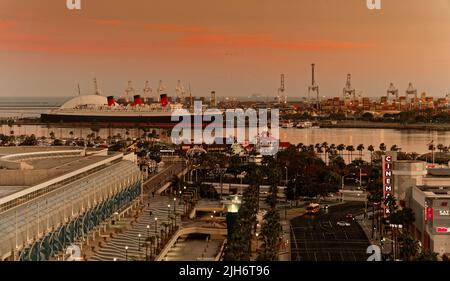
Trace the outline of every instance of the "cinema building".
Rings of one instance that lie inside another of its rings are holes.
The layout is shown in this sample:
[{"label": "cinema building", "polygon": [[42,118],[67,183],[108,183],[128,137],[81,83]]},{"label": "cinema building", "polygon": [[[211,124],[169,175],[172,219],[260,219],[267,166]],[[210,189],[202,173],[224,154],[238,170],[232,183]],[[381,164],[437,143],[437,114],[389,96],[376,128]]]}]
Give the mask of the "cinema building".
[{"label": "cinema building", "polygon": [[393,161],[393,189],[394,195],[399,201],[401,205],[411,208],[414,212],[416,217],[412,233],[415,238],[421,241],[423,249],[429,249],[441,255],[445,254],[450,255],[450,169],[446,168],[437,168],[427,169],[427,163],[420,161]]}]

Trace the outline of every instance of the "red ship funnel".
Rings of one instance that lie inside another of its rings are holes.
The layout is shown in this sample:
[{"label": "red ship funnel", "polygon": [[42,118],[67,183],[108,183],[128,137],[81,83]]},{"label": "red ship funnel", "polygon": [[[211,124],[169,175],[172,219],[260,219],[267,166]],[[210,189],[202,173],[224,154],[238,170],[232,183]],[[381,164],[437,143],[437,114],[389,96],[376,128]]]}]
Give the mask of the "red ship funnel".
[{"label": "red ship funnel", "polygon": [[114,96],[108,96],[108,98],[107,96],[108,106],[114,106],[116,102],[114,98]]},{"label": "red ship funnel", "polygon": [[135,95],[134,98],[134,105],[136,106],[138,105],[142,105],[142,101],[140,95]]},{"label": "red ship funnel", "polygon": [[161,106],[165,107],[166,106],[168,105],[168,99],[167,94],[161,94],[160,97],[160,102]]}]

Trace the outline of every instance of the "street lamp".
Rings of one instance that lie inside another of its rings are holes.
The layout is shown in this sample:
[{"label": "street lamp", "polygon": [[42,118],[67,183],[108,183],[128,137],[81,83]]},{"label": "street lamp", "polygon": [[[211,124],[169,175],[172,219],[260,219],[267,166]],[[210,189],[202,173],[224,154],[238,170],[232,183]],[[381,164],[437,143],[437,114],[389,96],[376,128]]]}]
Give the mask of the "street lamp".
[{"label": "street lamp", "polygon": [[286,171],[285,176],[286,186],[288,182],[288,168],[289,167],[285,166],[284,167]]},{"label": "street lamp", "polygon": [[113,261],[117,261],[117,258],[113,258]]},{"label": "street lamp", "polygon": [[168,218],[169,220],[170,210],[170,204],[167,205],[168,209]]},{"label": "street lamp", "polygon": [[141,235],[139,232],[138,237],[138,249],[139,253],[141,249],[140,246],[141,248],[141,242],[140,244],[141,239]]},{"label": "street lamp", "polygon": [[258,248],[259,246],[258,244],[259,240],[258,242],[259,233],[256,233],[256,250],[258,253]]},{"label": "street lamp", "polygon": [[128,259],[128,246],[125,246],[125,261],[129,260]]},{"label": "street lamp", "polygon": [[155,220],[155,237],[157,234],[157,222],[158,218],[156,216],[154,220]]},{"label": "street lamp", "polygon": [[147,230],[147,238],[148,240],[149,236],[150,225],[148,225],[146,226]]},{"label": "street lamp", "polygon": [[176,198],[174,198],[173,212],[175,213],[176,209],[175,211],[176,205]]}]

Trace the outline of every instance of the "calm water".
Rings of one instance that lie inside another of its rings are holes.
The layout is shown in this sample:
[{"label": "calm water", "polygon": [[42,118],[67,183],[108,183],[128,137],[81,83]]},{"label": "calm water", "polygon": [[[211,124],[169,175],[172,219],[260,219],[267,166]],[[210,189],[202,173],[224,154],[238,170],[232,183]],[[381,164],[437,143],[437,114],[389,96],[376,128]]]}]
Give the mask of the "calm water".
[{"label": "calm water", "polygon": [[[294,144],[302,143],[307,145],[326,142],[337,145],[339,144],[352,145],[356,146],[362,143],[366,148],[370,145],[374,145],[377,150],[380,143],[385,143],[388,149],[395,144],[406,152],[411,152],[424,153],[429,152],[427,144],[433,140],[436,145],[441,143],[450,147],[450,132],[437,132],[413,130],[375,129],[342,129],[316,128],[302,129],[290,128],[288,129],[280,129],[280,139]],[[33,125],[12,126],[4,125],[0,125],[0,134],[9,134],[12,132],[16,135],[27,135],[34,134],[39,137],[44,136],[48,137],[52,131],[57,138],[67,138],[71,137],[70,132],[73,132],[73,137],[85,137],[93,132],[89,127],[83,128],[61,128]],[[103,138],[119,134],[126,136],[127,130],[130,137],[139,137],[143,132],[138,129],[123,129],[119,128],[111,129],[106,128],[98,130],[97,135]]]},{"label": "calm water", "polygon": [[339,144],[352,145],[356,146],[362,143],[366,149],[369,145],[373,145],[377,150],[380,143],[385,143],[388,150],[394,144],[401,148],[404,152],[428,153],[428,144],[433,140],[436,145],[441,143],[449,147],[450,143],[450,132],[443,132],[412,130],[376,129],[343,129],[321,128],[298,129],[294,128],[288,129],[280,129],[280,136],[281,140],[293,143],[302,143],[307,145],[326,142],[337,145]]},{"label": "calm water", "polygon": [[69,97],[0,97],[0,118],[18,118],[35,117],[39,117],[41,113],[49,112],[50,110],[63,104]]}]

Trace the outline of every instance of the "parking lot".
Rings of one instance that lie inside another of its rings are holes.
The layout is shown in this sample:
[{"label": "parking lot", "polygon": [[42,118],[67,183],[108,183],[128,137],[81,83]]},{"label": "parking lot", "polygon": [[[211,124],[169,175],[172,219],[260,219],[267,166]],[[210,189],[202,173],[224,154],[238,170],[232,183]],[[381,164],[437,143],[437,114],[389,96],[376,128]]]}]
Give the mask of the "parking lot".
[{"label": "parking lot", "polygon": [[[370,243],[361,227],[356,221],[346,220],[346,214],[361,215],[364,211],[364,203],[358,202],[352,202],[330,207],[326,212],[322,207],[321,212],[313,216],[305,215],[291,219],[291,256],[292,261],[363,261],[367,260],[366,250]],[[351,226],[337,226],[338,221],[348,221]]]}]

